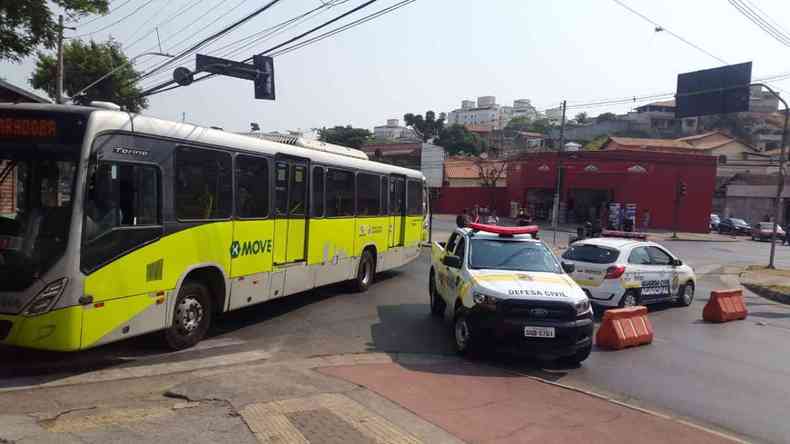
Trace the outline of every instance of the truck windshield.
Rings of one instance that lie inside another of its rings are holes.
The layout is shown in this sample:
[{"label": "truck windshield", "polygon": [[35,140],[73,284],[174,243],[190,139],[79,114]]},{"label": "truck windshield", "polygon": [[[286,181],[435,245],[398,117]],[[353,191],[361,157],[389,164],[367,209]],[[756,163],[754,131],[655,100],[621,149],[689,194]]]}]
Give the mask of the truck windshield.
[{"label": "truck windshield", "polygon": [[561,266],[550,251],[542,243],[507,240],[489,239],[478,239],[472,239],[470,255],[470,267],[474,269],[494,269],[535,272],[562,273]]},{"label": "truck windshield", "polygon": [[64,158],[63,152],[56,156],[41,153],[31,146],[30,150],[0,154],[0,291],[20,291],[25,289],[43,272],[62,256],[66,247],[71,216],[71,208],[77,161],[76,152],[73,158]]}]

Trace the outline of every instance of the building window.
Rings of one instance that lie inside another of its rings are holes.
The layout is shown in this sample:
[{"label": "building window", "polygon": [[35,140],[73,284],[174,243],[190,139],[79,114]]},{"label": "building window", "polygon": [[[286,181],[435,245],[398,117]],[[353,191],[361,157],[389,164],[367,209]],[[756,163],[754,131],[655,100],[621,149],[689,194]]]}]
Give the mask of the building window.
[{"label": "building window", "polygon": [[718,158],[718,163],[722,165],[727,164],[727,161],[728,159],[726,155],[720,155]]},{"label": "building window", "polygon": [[269,171],[268,160],[264,158],[242,155],[236,157],[237,197],[237,215],[241,218],[266,218],[269,214]]},{"label": "building window", "polygon": [[175,164],[176,175],[175,180],[175,199],[176,215],[177,219],[196,220],[224,219],[230,217],[232,204],[232,171],[230,154],[220,151],[181,147],[176,153]]}]

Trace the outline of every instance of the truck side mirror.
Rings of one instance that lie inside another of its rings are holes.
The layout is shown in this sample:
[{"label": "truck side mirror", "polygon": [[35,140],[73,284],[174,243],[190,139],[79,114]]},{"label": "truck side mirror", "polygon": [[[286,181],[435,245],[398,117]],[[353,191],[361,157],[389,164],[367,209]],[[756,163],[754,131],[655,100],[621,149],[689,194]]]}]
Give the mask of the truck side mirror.
[{"label": "truck side mirror", "polygon": [[562,267],[565,272],[569,274],[574,272],[575,270],[575,264],[571,263],[562,262]]},{"label": "truck side mirror", "polygon": [[461,269],[462,263],[461,258],[457,256],[447,255],[442,259],[442,263],[447,266],[451,268]]}]

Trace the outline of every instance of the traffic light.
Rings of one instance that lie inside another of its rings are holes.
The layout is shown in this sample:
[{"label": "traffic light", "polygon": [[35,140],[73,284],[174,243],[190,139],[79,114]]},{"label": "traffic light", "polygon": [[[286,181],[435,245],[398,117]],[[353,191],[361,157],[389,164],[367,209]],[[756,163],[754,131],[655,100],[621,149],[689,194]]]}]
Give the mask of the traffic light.
[{"label": "traffic light", "polygon": [[679,193],[680,197],[686,197],[687,195],[687,184],[684,182],[680,182],[679,189]]}]

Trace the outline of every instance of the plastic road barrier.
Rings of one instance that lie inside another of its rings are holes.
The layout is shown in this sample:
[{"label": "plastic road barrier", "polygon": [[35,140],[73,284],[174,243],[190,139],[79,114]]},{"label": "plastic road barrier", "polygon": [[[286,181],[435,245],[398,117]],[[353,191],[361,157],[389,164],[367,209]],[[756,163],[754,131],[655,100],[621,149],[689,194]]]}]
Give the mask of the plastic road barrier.
[{"label": "plastic road barrier", "polygon": [[647,315],[647,309],[644,305],[626,308],[607,310],[604,314],[602,323],[596,334],[596,344],[601,348],[618,350],[628,347],[652,343],[654,333],[652,325]]},{"label": "plastic road barrier", "polygon": [[703,310],[703,319],[708,322],[725,322],[735,320],[741,320],[747,317],[748,311],[745,305],[741,289],[731,289],[727,290],[715,290],[711,292],[711,296]]}]

